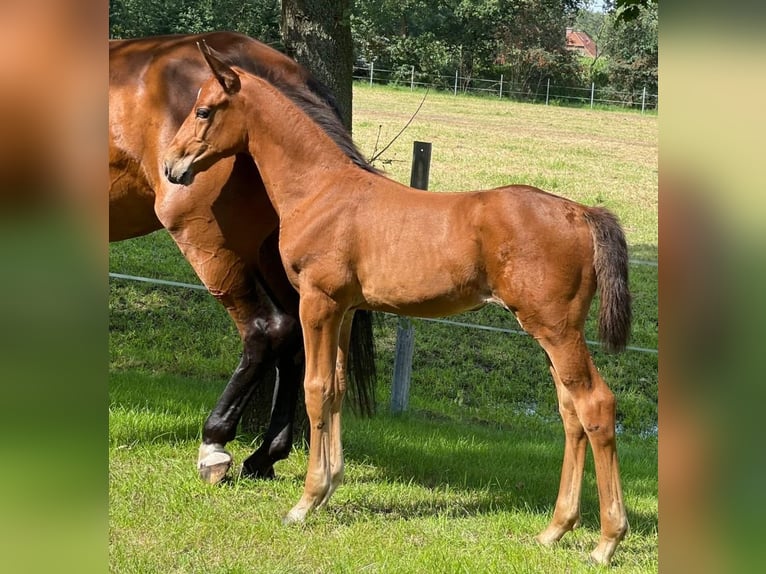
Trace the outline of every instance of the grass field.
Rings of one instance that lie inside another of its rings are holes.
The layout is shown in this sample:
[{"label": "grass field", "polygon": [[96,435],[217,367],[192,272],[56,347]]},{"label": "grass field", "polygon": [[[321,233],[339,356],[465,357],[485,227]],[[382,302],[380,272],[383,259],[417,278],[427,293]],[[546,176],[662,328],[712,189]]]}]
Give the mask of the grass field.
[{"label": "grass field", "polygon": [[[205,292],[110,280],[110,571],[127,572],[592,572],[585,558],[598,539],[598,508],[591,460],[585,474],[582,526],[553,549],[540,548],[532,539],[550,517],[558,485],[563,435],[555,410],[554,393],[541,352],[529,338],[415,321],[416,343],[410,413],[397,417],[387,414],[396,320],[386,316],[376,326],[381,414],[373,419],[344,418],[347,477],[326,510],[314,514],[304,526],[282,527],[279,520],[301,494],[307,454],[300,448],[277,466],[278,480],[266,482],[235,479],[215,488],[199,482],[194,466],[201,425],[238,360],[239,338],[222,308]],[[618,213],[625,226],[633,258],[657,260],[657,116],[560,108],[432,93],[410,128],[378,162],[396,180],[408,182],[412,140],[433,142],[430,190],[478,189],[513,182],[529,182],[585,203],[603,205]],[[615,356],[594,351],[596,363],[618,396],[621,433],[618,444],[631,532],[614,557],[615,572],[657,571],[657,355],[632,351]],[[403,126],[422,99],[423,92],[356,85],[354,137],[366,156],[384,145]],[[166,233],[161,232],[110,247],[110,271],[190,282],[198,281]],[[657,348],[657,267],[633,266],[631,280],[635,303],[633,346]],[[517,327],[506,314],[490,308],[457,320],[512,328]],[[239,463],[251,451],[257,438],[242,433],[229,447]],[[587,335],[595,339],[591,320]]]}]

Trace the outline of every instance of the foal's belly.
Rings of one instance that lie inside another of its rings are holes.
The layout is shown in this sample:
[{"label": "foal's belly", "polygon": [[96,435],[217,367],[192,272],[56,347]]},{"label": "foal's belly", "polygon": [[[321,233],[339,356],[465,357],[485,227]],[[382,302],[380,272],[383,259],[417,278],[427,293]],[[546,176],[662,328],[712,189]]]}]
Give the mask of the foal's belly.
[{"label": "foal's belly", "polygon": [[418,317],[441,317],[455,314],[481,307],[493,297],[486,285],[483,276],[474,269],[451,269],[442,267],[435,272],[421,266],[406,270],[402,269],[368,278],[360,278],[363,302],[362,308]]}]

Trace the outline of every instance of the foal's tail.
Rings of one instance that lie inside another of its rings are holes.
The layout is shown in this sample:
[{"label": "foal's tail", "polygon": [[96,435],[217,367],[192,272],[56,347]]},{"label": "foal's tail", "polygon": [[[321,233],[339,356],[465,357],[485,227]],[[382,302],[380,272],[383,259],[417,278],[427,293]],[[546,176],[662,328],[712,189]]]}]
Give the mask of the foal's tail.
[{"label": "foal's tail", "polygon": [[632,319],[631,300],[628,284],[628,254],[626,240],[622,229],[615,215],[605,209],[593,207],[587,210],[585,217],[589,224],[594,240],[594,261],[600,300],[600,308],[598,320],[599,338],[609,352],[618,352],[624,349],[629,339]]}]

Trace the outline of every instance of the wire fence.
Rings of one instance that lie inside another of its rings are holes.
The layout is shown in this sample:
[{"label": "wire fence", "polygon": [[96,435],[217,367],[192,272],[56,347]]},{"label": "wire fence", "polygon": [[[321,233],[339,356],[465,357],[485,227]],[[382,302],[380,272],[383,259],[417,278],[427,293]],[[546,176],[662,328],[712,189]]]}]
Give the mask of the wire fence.
[{"label": "wire fence", "polygon": [[[206,287],[200,284],[187,283],[118,273],[109,272],[109,278],[131,281],[182,288],[207,291]],[[503,328],[472,323],[460,322],[448,319],[418,318],[418,320],[449,325],[454,327],[471,328],[481,330],[499,332],[518,335],[527,335],[527,333],[521,330]],[[657,349],[632,346],[628,346],[625,350],[643,353],[658,354]],[[631,264],[636,265],[652,266],[656,267],[658,263],[650,261],[631,260]],[[600,346],[600,343],[593,341],[586,341],[590,346]]]},{"label": "wire fence", "polygon": [[646,86],[638,91],[621,91],[608,87],[597,87],[592,83],[588,86],[564,86],[553,84],[549,78],[532,87],[513,81],[501,74],[499,78],[489,79],[460,76],[457,70],[453,76],[423,74],[417,71],[414,65],[403,66],[395,70],[376,68],[373,63],[355,66],[353,72],[354,81],[408,87],[413,90],[419,87],[451,92],[455,95],[464,94],[477,94],[525,102],[569,105],[591,107],[623,107],[644,112],[658,109],[658,94],[648,92]]}]

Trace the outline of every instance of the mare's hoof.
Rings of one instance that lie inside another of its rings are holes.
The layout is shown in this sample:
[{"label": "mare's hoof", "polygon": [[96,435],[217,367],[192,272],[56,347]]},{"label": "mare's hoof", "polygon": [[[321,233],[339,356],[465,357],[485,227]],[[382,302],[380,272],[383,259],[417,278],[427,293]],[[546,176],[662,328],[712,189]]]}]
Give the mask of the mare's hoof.
[{"label": "mare's hoof", "polygon": [[269,464],[268,466],[259,466],[248,459],[244,461],[242,466],[241,475],[243,477],[254,479],[273,479],[276,477],[273,465]]},{"label": "mare's hoof", "polygon": [[209,484],[217,484],[225,477],[232,463],[232,458],[230,454],[224,451],[214,451],[198,461],[198,470],[200,478]]}]

